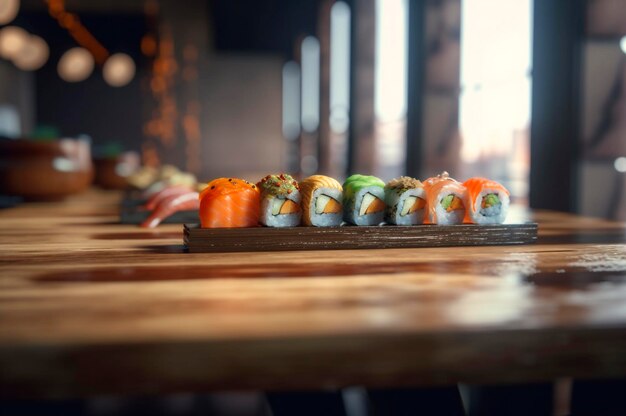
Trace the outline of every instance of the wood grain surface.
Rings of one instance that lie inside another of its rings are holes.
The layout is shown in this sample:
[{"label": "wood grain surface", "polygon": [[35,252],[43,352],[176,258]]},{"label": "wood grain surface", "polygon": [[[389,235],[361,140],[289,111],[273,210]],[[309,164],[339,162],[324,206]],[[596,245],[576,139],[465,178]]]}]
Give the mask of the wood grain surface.
[{"label": "wood grain surface", "polygon": [[432,385],[459,382],[522,382],[568,376],[587,377],[626,377],[626,227],[622,224],[552,212],[539,212],[519,219],[539,222],[539,241],[534,245],[366,250],[217,253],[184,253],[181,225],[163,225],[153,231],[116,223],[120,193],[92,191],[64,202],[27,204],[0,212],[0,397],[61,397],[122,393],[133,394],[220,389],[300,389],[356,385],[377,386]]},{"label": "wood grain surface", "polygon": [[527,223],[525,224],[505,224],[478,226],[473,224],[464,224],[444,226],[436,225],[402,226],[390,225],[386,226],[296,227],[274,228],[265,227],[245,228],[202,228],[197,224],[185,224],[183,241],[186,248],[193,253],[269,251],[375,249],[434,247],[529,244],[537,241],[537,223]]}]

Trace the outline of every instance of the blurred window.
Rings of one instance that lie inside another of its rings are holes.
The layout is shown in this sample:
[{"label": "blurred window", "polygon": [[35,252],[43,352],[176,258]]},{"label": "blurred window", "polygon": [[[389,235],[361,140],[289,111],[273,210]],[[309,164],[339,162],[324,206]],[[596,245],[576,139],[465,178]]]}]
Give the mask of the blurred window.
[{"label": "blurred window", "polygon": [[462,0],[460,127],[462,143],[460,177],[483,176],[502,182],[511,192],[513,199],[520,203],[527,203],[529,165],[530,161],[529,134],[531,107],[532,11],[532,0]]},{"label": "blurred window", "polygon": [[282,129],[284,137],[289,140],[293,140],[297,139],[300,133],[300,69],[298,65],[295,61],[289,61],[283,66],[282,77]]},{"label": "blurred window", "polygon": [[401,175],[404,170],[406,142],[405,132],[406,126],[407,94],[407,66],[408,4],[407,0],[376,0],[376,42],[375,65],[375,125],[377,160],[376,174],[386,179]]},{"label": "blurred window", "polygon": [[333,176],[343,176],[347,167],[348,150],[347,146],[348,140],[347,136],[349,124],[350,96],[350,24],[351,14],[350,7],[345,1],[336,1],[331,8],[330,25],[330,112],[329,118],[330,132],[330,164],[331,169],[329,173]]}]

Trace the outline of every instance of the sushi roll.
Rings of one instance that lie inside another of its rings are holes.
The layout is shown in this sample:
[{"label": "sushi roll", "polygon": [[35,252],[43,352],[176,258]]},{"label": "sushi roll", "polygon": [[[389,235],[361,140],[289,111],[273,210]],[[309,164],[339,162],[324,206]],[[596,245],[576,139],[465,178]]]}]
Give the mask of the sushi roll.
[{"label": "sushi roll", "polygon": [[342,194],[343,190],[341,184],[334,179],[323,175],[313,175],[300,182],[300,192],[302,199],[302,221],[304,225],[321,227],[328,226],[337,226],[341,225],[343,212],[343,208],[341,204]]},{"label": "sushi roll", "polygon": [[244,180],[235,178],[220,178],[209,182],[199,196],[200,204],[199,214],[202,228],[236,228],[257,226],[260,218],[260,192],[256,185]]},{"label": "sushi roll", "polygon": [[409,225],[422,224],[425,216],[426,195],[423,184],[419,180],[409,177],[404,176],[392,180],[384,187],[386,208],[385,211],[385,221],[390,224],[403,225]]},{"label": "sushi roll", "polygon": [[448,172],[443,172],[442,174],[424,181],[424,188],[426,192],[427,204],[427,214],[425,218],[425,223],[429,224],[450,225],[459,224],[463,222],[465,215],[466,188],[463,184],[449,177]]},{"label": "sushi roll", "polygon": [[499,224],[503,223],[506,217],[510,202],[509,191],[499,183],[485,178],[473,177],[463,183],[467,190],[467,198],[468,202],[466,219],[472,223],[481,225],[488,224]]},{"label": "sushi roll", "polygon": [[385,210],[385,201],[384,182],[377,177],[356,174],[347,178],[343,185],[344,191],[343,199],[344,211],[344,220],[354,225],[365,226],[378,225],[383,221]]},{"label": "sushi roll", "polygon": [[278,175],[268,175],[256,184],[261,193],[261,203],[260,220],[261,224],[270,227],[290,227],[299,226],[302,213],[300,208],[301,198],[298,184],[292,176],[283,173]]}]

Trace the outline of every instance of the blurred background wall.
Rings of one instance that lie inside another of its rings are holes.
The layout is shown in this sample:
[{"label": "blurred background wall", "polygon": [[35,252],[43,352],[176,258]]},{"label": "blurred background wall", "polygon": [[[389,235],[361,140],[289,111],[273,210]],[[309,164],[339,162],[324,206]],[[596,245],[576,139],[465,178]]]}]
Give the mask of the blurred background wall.
[{"label": "blurred background wall", "polygon": [[[19,4],[18,16],[2,24],[0,35],[0,134],[6,136],[91,136],[95,154],[115,148],[139,151],[147,164],[173,163],[206,179],[218,176],[241,176],[254,180],[270,171],[286,170],[304,176],[318,171],[342,178],[353,172],[373,173],[387,179],[406,173],[423,178],[446,170],[461,179],[474,175],[488,176],[505,183],[518,203],[529,204],[531,157],[531,142],[533,77],[542,75],[532,63],[538,30],[533,0],[315,0],[300,1],[204,0],[148,0],[80,1],[0,0],[0,4]],[[578,2],[555,2],[556,7],[575,7],[581,24],[572,24],[566,39],[574,52],[560,63],[572,69],[572,81],[567,93],[575,107],[565,142],[577,151],[567,155],[576,173],[571,177],[574,201],[566,209],[609,218],[626,219],[626,8],[621,0],[590,0]],[[25,70],[1,48],[9,27],[19,27],[47,42],[49,54],[41,68]],[[96,40],[95,65],[84,80],[70,83],[59,75],[59,64],[69,49],[77,47],[76,21]],[[107,58],[123,52],[134,63],[134,75],[123,86],[111,86],[103,76]],[[549,191],[541,190],[539,207],[551,208]],[[99,63],[98,44],[104,51]]]},{"label": "blurred background wall", "polygon": [[[582,151],[581,158],[580,210],[585,214],[626,220],[626,36],[626,6],[622,0],[588,0],[585,18],[585,29],[582,45],[581,79],[580,92],[582,99],[580,135]],[[616,47],[621,41],[621,49]]]}]

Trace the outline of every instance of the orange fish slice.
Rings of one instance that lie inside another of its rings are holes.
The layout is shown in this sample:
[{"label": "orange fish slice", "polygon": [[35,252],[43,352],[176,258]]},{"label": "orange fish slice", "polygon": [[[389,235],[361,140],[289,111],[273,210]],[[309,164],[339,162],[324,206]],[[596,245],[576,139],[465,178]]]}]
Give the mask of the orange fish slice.
[{"label": "orange fish slice", "polygon": [[252,227],[257,226],[260,216],[260,193],[256,185],[250,183],[244,180],[233,178],[220,178],[210,182],[200,195],[200,212],[201,226],[204,228],[231,228]]},{"label": "orange fish slice", "polygon": [[482,202],[476,206],[476,199],[484,189],[491,189],[495,191],[500,191],[510,196],[509,191],[504,186],[497,182],[486,178],[478,177],[474,177],[467,180],[463,183],[467,190],[467,199],[469,202],[469,206],[466,212],[465,222],[471,222],[470,215],[476,212],[482,206]]}]

